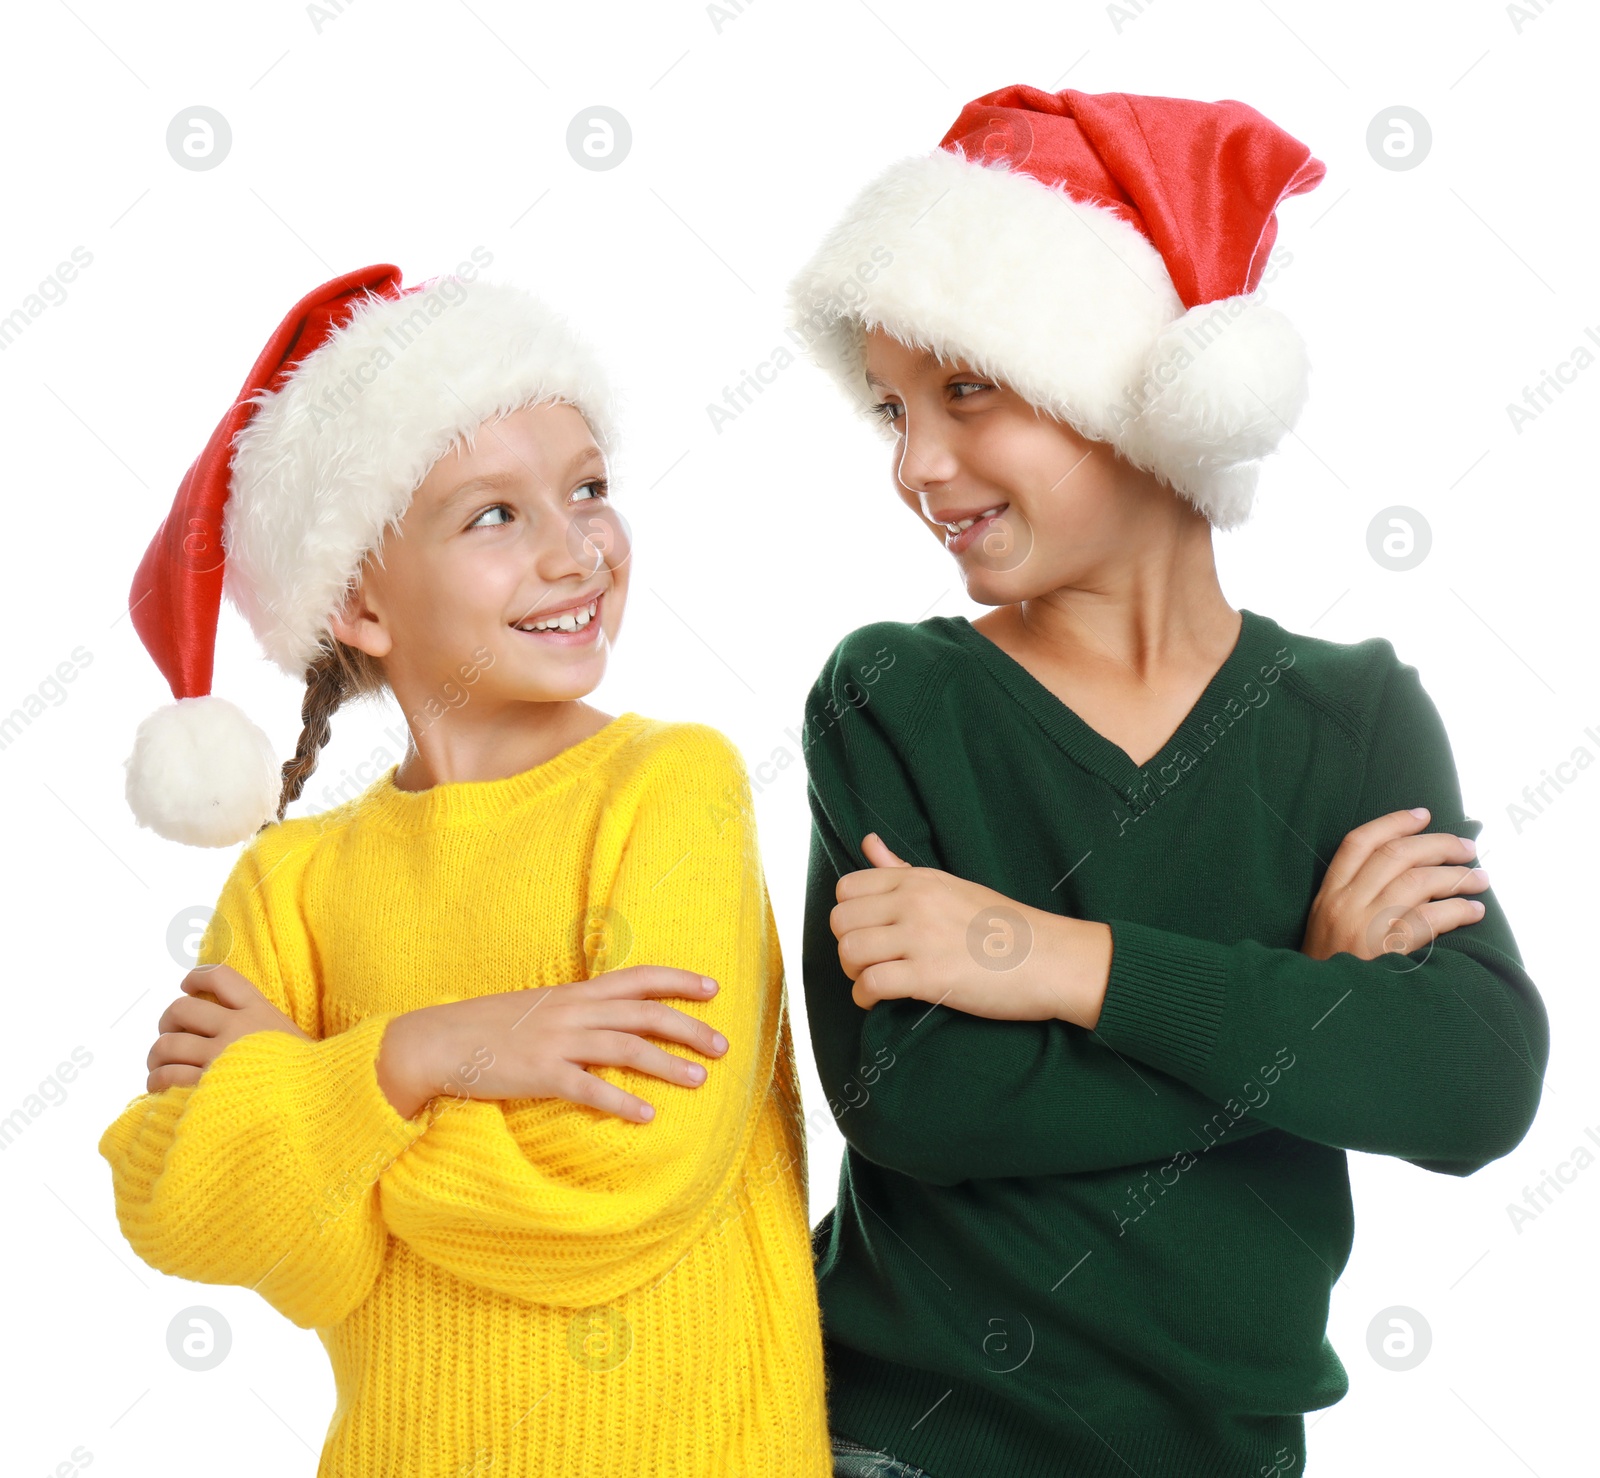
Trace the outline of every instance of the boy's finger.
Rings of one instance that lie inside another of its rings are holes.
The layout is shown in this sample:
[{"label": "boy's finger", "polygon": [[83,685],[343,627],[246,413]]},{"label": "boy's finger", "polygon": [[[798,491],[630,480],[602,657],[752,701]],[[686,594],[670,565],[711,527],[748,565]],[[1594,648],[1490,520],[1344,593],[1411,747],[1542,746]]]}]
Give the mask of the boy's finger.
[{"label": "boy's finger", "polygon": [[836,904],[829,914],[829,925],[836,938],[850,930],[890,924],[896,921],[899,912],[893,893],[877,893],[859,895]]},{"label": "boy's finger", "polygon": [[904,880],[900,868],[888,865],[844,873],[836,883],[836,901],[842,902],[852,898],[890,891],[900,886]]},{"label": "boy's finger", "polygon": [[863,855],[876,867],[907,867],[911,865],[897,856],[875,832],[867,834],[862,843]]},{"label": "boy's finger", "polygon": [[[1336,888],[1350,887],[1383,845],[1415,836],[1430,820],[1425,807],[1412,810],[1399,810],[1377,816],[1349,831],[1342,840],[1329,866],[1327,877],[1329,885]],[[1442,845],[1459,846],[1449,840],[1446,834],[1436,834],[1444,840],[1430,844],[1430,855],[1422,856],[1412,853],[1403,860],[1396,856],[1389,867],[1381,867],[1361,880],[1368,885],[1367,891],[1373,895],[1407,867],[1418,863],[1444,860],[1443,856],[1431,855]]]},{"label": "boy's finger", "polygon": [[[1445,832],[1431,832],[1418,835],[1391,836],[1360,860],[1349,880],[1352,892],[1358,897],[1377,898],[1392,890],[1409,876],[1414,886],[1426,875],[1434,882],[1446,871],[1460,878],[1469,870],[1468,863],[1476,854],[1476,845],[1471,840]],[[1429,896],[1438,896],[1444,890],[1436,889]]]}]

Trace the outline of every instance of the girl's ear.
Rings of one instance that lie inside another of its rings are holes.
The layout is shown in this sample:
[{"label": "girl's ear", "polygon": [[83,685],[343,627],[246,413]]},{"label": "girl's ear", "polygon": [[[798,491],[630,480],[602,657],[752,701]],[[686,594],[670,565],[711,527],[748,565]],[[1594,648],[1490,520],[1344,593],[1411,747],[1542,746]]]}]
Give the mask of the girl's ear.
[{"label": "girl's ear", "polygon": [[329,627],[338,640],[375,658],[385,657],[393,647],[392,638],[382,619],[368,604],[364,583],[359,583],[349,590],[341,607],[329,619]]}]

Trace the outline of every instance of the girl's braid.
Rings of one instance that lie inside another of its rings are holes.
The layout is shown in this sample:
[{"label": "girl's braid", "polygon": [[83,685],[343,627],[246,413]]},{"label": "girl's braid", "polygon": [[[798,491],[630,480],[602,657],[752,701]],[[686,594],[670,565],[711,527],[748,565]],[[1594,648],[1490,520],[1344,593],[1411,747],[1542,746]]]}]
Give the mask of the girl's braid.
[{"label": "girl's braid", "polygon": [[283,784],[276,818],[281,821],[288,805],[299,797],[305,784],[316,768],[320,749],[328,742],[331,734],[331,718],[349,694],[345,664],[336,648],[324,647],[306,673],[307,686],[302,706],[303,726],[294,757],[282,765]]}]

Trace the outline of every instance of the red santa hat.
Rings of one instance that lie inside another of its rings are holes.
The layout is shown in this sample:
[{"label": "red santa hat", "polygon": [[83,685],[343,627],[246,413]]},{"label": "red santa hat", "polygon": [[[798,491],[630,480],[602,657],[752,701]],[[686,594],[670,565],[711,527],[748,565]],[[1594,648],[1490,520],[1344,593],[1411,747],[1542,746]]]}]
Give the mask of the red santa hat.
[{"label": "red santa hat", "polygon": [[129,593],[132,623],[177,700],[142,722],[126,765],[126,795],[137,822],[172,840],[215,848],[244,841],[277,813],[283,771],[266,735],[237,706],[211,693],[219,603],[224,593],[244,615],[267,656],[288,675],[301,680],[330,636],[328,625],[366,556],[404,516],[417,485],[459,438],[469,443],[480,424],[539,401],[564,400],[579,409],[608,460],[615,449],[615,400],[600,366],[567,324],[528,291],[464,276],[445,276],[402,289],[400,269],[383,263],[338,276],[300,299],[273,332],[239,393],[178,487],[174,504],[146,551]]},{"label": "red santa hat", "polygon": [[1184,495],[1220,529],[1235,526],[1249,515],[1261,458],[1274,450],[1305,404],[1309,368],[1304,343],[1286,317],[1254,296],[1275,240],[1279,202],[1317,186],[1326,169],[1304,146],[1247,104],[1068,90],[1053,94],[1017,84],[969,102],[933,153],[902,159],[865,187],[790,286],[791,325],[862,410],[872,403],[864,379],[864,332],[879,326],[903,342],[966,361],[1089,439],[1104,442]]}]

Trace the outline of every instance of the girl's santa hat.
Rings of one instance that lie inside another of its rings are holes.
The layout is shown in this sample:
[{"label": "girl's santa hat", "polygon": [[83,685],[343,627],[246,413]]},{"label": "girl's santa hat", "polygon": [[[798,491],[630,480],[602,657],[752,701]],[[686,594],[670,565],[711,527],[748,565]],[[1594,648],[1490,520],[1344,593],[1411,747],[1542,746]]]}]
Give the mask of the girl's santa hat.
[{"label": "girl's santa hat", "polygon": [[1309,368],[1304,343],[1286,317],[1254,296],[1275,240],[1278,203],[1319,184],[1326,169],[1304,146],[1248,105],[1116,93],[1048,92],[1018,84],[969,102],[933,153],[898,161],[863,190],[790,286],[791,325],[864,412],[872,402],[864,380],[864,332],[873,326],[946,359],[960,358],[1090,439],[1104,442],[1187,497],[1218,528],[1234,527],[1250,514],[1260,459],[1291,429],[1306,400]]},{"label": "girl's santa hat", "polygon": [[218,848],[245,840],[277,814],[283,772],[266,735],[237,706],[210,692],[221,595],[243,613],[270,660],[299,680],[331,640],[328,626],[367,555],[403,517],[417,487],[440,457],[486,422],[535,403],[560,399],[579,409],[608,460],[616,442],[614,396],[595,358],[561,318],[521,288],[447,276],[402,289],[400,269],[384,263],[345,274],[315,289],[294,306],[272,335],[236,398],[179,486],[174,504],[143,557],[129,594],[132,622],[176,699],[141,723],[127,765],[126,795],[138,823],[178,842]]}]

